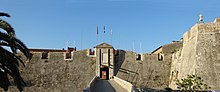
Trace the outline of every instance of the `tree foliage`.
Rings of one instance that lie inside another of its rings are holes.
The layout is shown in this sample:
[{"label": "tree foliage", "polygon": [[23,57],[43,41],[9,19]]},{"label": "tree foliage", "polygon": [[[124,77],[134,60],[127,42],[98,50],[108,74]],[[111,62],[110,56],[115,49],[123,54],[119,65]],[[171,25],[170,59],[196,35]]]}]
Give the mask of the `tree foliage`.
[{"label": "tree foliage", "polygon": [[201,77],[194,75],[187,75],[187,77],[180,80],[177,80],[176,83],[178,89],[183,90],[189,90],[193,91],[200,90],[206,90],[212,88],[207,85],[208,84],[203,83],[203,79],[202,81]]},{"label": "tree foliage", "polygon": [[[13,79],[14,83],[21,92],[26,85],[20,74],[19,69],[19,62],[23,64],[24,66],[24,62],[17,56],[17,52],[18,50],[24,54],[26,56],[27,60],[30,60],[32,56],[28,49],[23,42],[22,42],[17,38],[16,38],[14,29],[13,28],[11,25],[2,19],[0,18],[0,28],[4,30],[2,31],[7,31],[5,32],[1,32],[0,30],[0,87],[4,89],[6,91],[11,84],[9,78],[10,75]],[[11,17],[10,16],[9,14],[0,12],[0,17]],[[9,47],[11,50],[3,48],[5,47]]]}]

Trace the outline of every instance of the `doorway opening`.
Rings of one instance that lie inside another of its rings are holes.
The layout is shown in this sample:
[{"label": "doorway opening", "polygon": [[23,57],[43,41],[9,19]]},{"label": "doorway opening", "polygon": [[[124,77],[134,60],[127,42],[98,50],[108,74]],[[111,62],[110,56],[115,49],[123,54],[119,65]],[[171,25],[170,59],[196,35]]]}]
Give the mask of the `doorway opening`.
[{"label": "doorway opening", "polygon": [[108,80],[109,80],[109,68],[107,67],[102,67],[104,68],[100,68],[100,75],[101,79]]}]

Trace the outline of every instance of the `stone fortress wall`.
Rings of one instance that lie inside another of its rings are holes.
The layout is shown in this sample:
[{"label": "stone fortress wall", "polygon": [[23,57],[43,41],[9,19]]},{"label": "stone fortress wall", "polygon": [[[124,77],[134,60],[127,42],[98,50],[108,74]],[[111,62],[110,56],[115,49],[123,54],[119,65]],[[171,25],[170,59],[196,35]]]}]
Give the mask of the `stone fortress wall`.
[{"label": "stone fortress wall", "polygon": [[[180,49],[179,52],[174,54],[173,57],[174,58],[172,62],[171,72],[178,71],[179,73],[177,79],[180,79],[184,77],[188,74],[194,74],[200,76],[201,76],[205,83],[206,83],[214,89],[220,89],[219,82],[220,84],[220,79],[219,81],[220,75],[219,71],[220,69],[220,57],[219,59],[220,53],[220,22],[213,22],[209,23],[198,23],[192,27],[189,31],[184,34],[183,45],[183,49]],[[175,88],[175,85],[169,85],[173,88]]]},{"label": "stone fortress wall", "polygon": [[123,61],[119,61],[119,62],[123,62],[120,69],[116,76],[130,82],[137,87],[142,88],[148,88],[163,89],[169,86],[169,81],[171,65],[171,57],[174,50],[177,49],[182,45],[182,42],[176,42],[171,44],[162,46],[157,50],[160,52],[157,52],[149,54],[141,54],[142,58],[142,60],[137,60],[137,53],[129,51],[127,51],[123,54],[120,55],[126,55],[124,56],[119,56],[121,57],[125,57]]},{"label": "stone fortress wall", "polygon": [[[131,51],[117,50],[114,60],[116,61],[116,71],[115,76],[127,81],[138,87],[143,88],[163,89],[167,87],[174,89],[176,89],[175,80],[183,78],[188,74],[195,74],[203,78],[205,83],[206,83],[214,89],[220,89],[220,71],[220,22],[216,22],[206,23],[201,22],[196,24],[185,33],[180,41],[175,41],[169,44],[161,46],[151,53],[139,54]],[[91,52],[95,55],[89,55],[92,53],[88,50],[83,50],[79,51],[74,51],[70,54],[71,58],[66,59],[66,52],[48,52],[48,59],[42,59],[42,52],[37,52],[33,53],[33,59],[29,62],[26,63],[26,67],[21,67],[22,70],[21,73],[28,85],[25,89],[25,92],[35,91],[46,92],[59,92],[63,91],[68,92],[81,92],[89,83],[95,75],[95,64],[96,59],[95,54],[97,53]],[[10,92],[17,91],[15,87],[10,88]]]},{"label": "stone fortress wall", "polygon": [[[95,58],[93,57],[89,57],[85,54],[87,54],[87,50],[83,50],[79,51],[74,51],[72,55],[72,59],[65,59],[65,54],[69,52],[49,52],[48,55],[48,59],[42,59],[42,56],[43,52],[35,52],[33,53],[33,57],[31,61],[25,63],[26,65],[25,67],[21,66],[21,74],[27,84],[27,87],[25,87],[24,92],[82,92],[83,90],[89,83],[95,75]],[[12,86],[9,90],[9,92],[18,92],[18,89],[14,86]],[[1,92],[4,90],[0,89]]]},{"label": "stone fortress wall", "polygon": [[[136,60],[134,59],[137,53],[131,52],[126,52],[124,61],[121,68],[125,70],[128,69],[127,73],[123,71],[119,72],[117,76],[132,83],[138,87],[151,88],[157,88],[162,89],[168,87],[173,88],[171,89],[176,89],[175,80],[177,79],[181,79],[185,77],[189,74],[194,74],[199,76],[203,79],[205,83],[212,87],[213,91],[214,90],[220,89],[220,71],[219,73],[220,67],[220,23],[218,18],[213,22],[207,23],[201,22],[197,23],[192,27],[183,35],[183,39],[179,41],[174,41],[173,43],[161,46],[151,53],[149,54],[142,54],[143,60]],[[133,71],[134,73],[130,72],[128,71]]]}]

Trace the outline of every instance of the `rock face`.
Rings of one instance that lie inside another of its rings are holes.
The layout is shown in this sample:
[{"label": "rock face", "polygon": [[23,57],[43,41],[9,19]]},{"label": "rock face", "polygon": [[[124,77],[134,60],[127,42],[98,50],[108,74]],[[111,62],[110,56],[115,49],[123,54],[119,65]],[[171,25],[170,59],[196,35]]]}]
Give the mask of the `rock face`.
[{"label": "rock face", "polygon": [[[73,53],[73,59],[71,60],[64,60],[64,54],[63,52],[59,52],[55,53],[56,52],[50,53],[49,51],[49,55],[48,59],[41,59],[41,54],[43,53],[34,53],[33,55],[33,59],[29,62],[27,62],[25,67],[21,67],[21,74],[25,81],[26,81],[27,85],[25,88],[24,92],[82,92],[84,88],[88,85],[90,81],[95,75],[95,58],[93,58],[86,56],[86,50],[82,51],[78,51]],[[12,87],[8,90],[11,92],[18,92],[17,88],[16,87]],[[1,91],[3,91],[2,88]]]}]

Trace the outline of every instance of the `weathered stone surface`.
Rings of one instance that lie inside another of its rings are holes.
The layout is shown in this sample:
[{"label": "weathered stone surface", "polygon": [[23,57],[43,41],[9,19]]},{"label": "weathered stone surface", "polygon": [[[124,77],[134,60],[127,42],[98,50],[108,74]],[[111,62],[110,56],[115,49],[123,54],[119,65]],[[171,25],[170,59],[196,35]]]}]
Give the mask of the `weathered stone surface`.
[{"label": "weathered stone surface", "polygon": [[189,31],[184,34],[183,38],[183,48],[178,51],[178,54],[177,52],[172,55],[172,59],[171,72],[170,76],[171,80],[170,87],[172,88],[176,88],[175,83],[175,79],[181,79],[187,75],[188,74],[195,74],[199,76],[203,79],[205,83],[212,87],[213,91],[214,90],[220,89],[219,82],[220,84],[220,72],[219,74],[220,65],[219,67],[220,62],[219,58],[220,54],[220,24],[219,22],[216,22],[212,23],[199,23],[193,26]]},{"label": "weathered stone surface", "polygon": [[[30,62],[26,63],[26,67],[21,67],[21,74],[27,84],[27,87],[25,87],[24,92],[82,92],[83,88],[84,88],[88,85],[90,81],[95,75],[95,59],[86,56],[86,50],[82,51],[80,51],[74,52],[73,56],[73,60],[64,60],[64,57],[63,53],[49,53],[50,55],[49,59],[45,60],[46,59],[41,59],[41,53],[35,53],[32,60]],[[18,92],[17,88],[16,87],[12,87],[8,90],[11,92]]]},{"label": "weathered stone surface", "polygon": [[116,76],[125,80],[132,83],[134,85],[138,87],[145,88],[155,88],[162,89],[168,86],[169,77],[170,67],[170,63],[166,61],[158,61],[158,58],[156,54],[154,55],[144,54],[144,59],[143,61],[139,61],[135,60],[135,54],[137,53],[131,52],[126,52],[125,54],[125,58],[122,65],[121,64],[121,69],[119,70],[117,75]]},{"label": "weathered stone surface", "polygon": [[[142,54],[142,59],[136,61],[137,53],[129,51],[120,50],[118,56],[115,56],[115,75],[120,78],[132,83],[137,87],[144,88],[163,89],[169,87],[176,89],[175,80],[183,78],[188,74],[195,74],[199,76],[210,86],[215,90],[220,89],[220,71],[220,23],[218,22],[213,23],[199,23],[195,25],[188,31],[183,35],[183,41],[175,42],[170,44],[164,45],[157,50],[153,53],[149,54]],[[57,52],[49,53],[49,59],[41,59],[41,53],[35,53],[31,62],[26,63],[26,67],[21,67],[22,71],[20,72],[28,85],[29,86],[25,88],[25,92],[31,92],[35,91],[46,92],[80,92],[87,86],[90,81],[95,75],[95,71],[96,57],[87,57],[87,51],[86,50],[82,51],[78,51],[73,53],[73,60],[64,60],[64,53]],[[10,92],[18,91],[14,86],[10,87]]]}]

